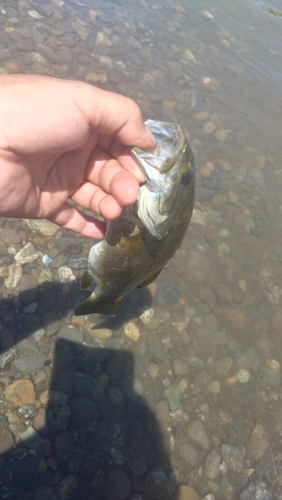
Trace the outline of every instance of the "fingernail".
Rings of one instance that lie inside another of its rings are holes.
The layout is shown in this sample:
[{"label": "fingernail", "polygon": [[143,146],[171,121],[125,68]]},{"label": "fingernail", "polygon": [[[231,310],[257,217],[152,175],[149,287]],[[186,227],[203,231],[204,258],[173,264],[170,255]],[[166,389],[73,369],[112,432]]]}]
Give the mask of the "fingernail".
[{"label": "fingernail", "polygon": [[156,144],[156,140],[154,135],[150,129],[146,127],[145,127],[147,135],[150,139],[150,141],[152,145],[153,148]]}]

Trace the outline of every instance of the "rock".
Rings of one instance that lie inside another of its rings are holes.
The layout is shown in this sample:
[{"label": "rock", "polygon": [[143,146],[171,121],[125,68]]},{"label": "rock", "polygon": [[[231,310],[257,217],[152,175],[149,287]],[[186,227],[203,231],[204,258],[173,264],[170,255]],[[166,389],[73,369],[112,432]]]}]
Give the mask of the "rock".
[{"label": "rock", "polygon": [[203,112],[199,112],[194,115],[194,118],[198,121],[205,121],[209,119],[210,115],[210,113],[206,111],[201,111]]},{"label": "rock", "polygon": [[36,260],[40,257],[40,253],[36,252],[34,245],[31,243],[27,243],[15,256],[15,260],[18,264],[23,265],[27,263],[30,263]]},{"label": "rock", "polygon": [[181,78],[182,74],[182,67],[180,63],[176,61],[172,61],[168,60],[167,63],[169,69],[173,77],[178,79]]},{"label": "rock", "polygon": [[230,444],[222,444],[221,447],[222,456],[229,470],[241,474],[246,467],[246,451],[243,445],[239,445],[239,447],[236,447]]},{"label": "rock", "polygon": [[60,60],[58,56],[51,48],[46,45],[42,44],[36,44],[35,48],[36,48],[37,51],[52,62],[59,62]]},{"label": "rock", "polygon": [[8,267],[8,277],[5,281],[4,283],[6,288],[9,290],[16,288],[19,283],[21,279],[23,274],[22,267],[20,264],[16,263],[9,266]]},{"label": "rock", "polygon": [[179,491],[178,493],[177,500],[200,500],[200,496],[197,493],[192,487],[183,485],[179,487]]},{"label": "rock", "polygon": [[210,441],[206,431],[204,425],[201,421],[195,420],[190,422],[189,423],[187,427],[187,434],[191,441],[201,448],[207,451],[210,447]]},{"label": "rock", "polygon": [[212,480],[213,481],[218,477],[220,473],[220,468],[221,458],[213,449],[208,455],[205,462],[205,475],[208,480]]},{"label": "rock", "polygon": [[60,227],[53,223],[47,220],[43,219],[44,220],[26,220],[27,223],[32,230],[37,233],[46,236],[54,236],[60,228]]},{"label": "rock", "polygon": [[182,404],[181,406],[180,400],[182,395],[181,393],[176,386],[172,385],[171,385],[166,389],[165,389],[164,393],[167,399],[169,406],[170,410],[173,411],[178,409],[182,409]]},{"label": "rock", "polygon": [[88,261],[86,258],[82,257],[72,257],[67,261],[68,267],[70,267],[72,269],[86,269],[88,266]]},{"label": "rock", "polygon": [[96,410],[95,403],[90,398],[81,396],[77,396],[72,399],[70,403],[71,411],[71,417],[72,423],[75,428],[83,428],[88,422],[94,418],[96,414]]},{"label": "rock", "polygon": [[230,130],[226,129],[219,129],[215,132],[215,136],[219,142],[225,142],[227,139],[230,132]]},{"label": "rock", "polygon": [[208,135],[213,133],[215,131],[216,127],[213,122],[209,121],[207,121],[203,126],[203,132]]},{"label": "rock", "polygon": [[111,500],[126,500],[129,496],[131,488],[129,480],[126,474],[123,470],[117,469],[112,469],[109,475],[109,486],[110,496]]},{"label": "rock", "polygon": [[240,331],[244,330],[247,324],[247,319],[244,313],[230,306],[224,306],[222,309],[222,314],[228,324],[236,330]]},{"label": "rock", "polygon": [[68,262],[69,258],[67,255],[60,254],[55,257],[54,258],[51,262],[52,262],[52,268],[57,269],[58,269],[61,267],[62,267]]},{"label": "rock", "polygon": [[5,392],[5,397],[15,405],[20,407],[24,404],[35,404],[35,394],[34,387],[33,383],[29,380],[18,380],[6,387]]},{"label": "rock", "polygon": [[159,401],[155,406],[155,412],[157,420],[163,422],[168,422],[170,417],[169,412],[169,407],[167,402],[165,401]]},{"label": "rock", "polygon": [[180,359],[176,359],[173,363],[173,369],[176,375],[185,375],[188,373],[189,373],[188,365],[187,361],[182,360]]},{"label": "rock", "polygon": [[76,277],[73,273],[71,269],[67,266],[63,266],[58,269],[58,273],[59,277],[61,283],[65,283],[66,284],[76,281]]},{"label": "rock", "polygon": [[261,481],[252,481],[242,492],[240,495],[240,500],[274,500],[274,496],[272,492],[265,482]]},{"label": "rock", "polygon": [[273,370],[267,366],[261,364],[258,368],[258,378],[260,382],[260,384],[262,384],[267,387],[277,387],[277,389],[280,385],[280,374],[276,371]]},{"label": "rock", "polygon": [[41,445],[43,440],[42,439],[39,433],[31,426],[29,426],[20,436],[21,440],[24,442],[27,447],[34,450],[38,449]]},{"label": "rock", "polygon": [[91,323],[86,322],[85,325],[85,327],[90,335],[96,338],[106,340],[111,338],[113,334],[112,330],[111,330],[107,328],[93,328],[93,324]]},{"label": "rock", "polygon": [[80,253],[82,249],[82,245],[80,241],[76,238],[68,236],[64,236],[66,237],[60,237],[56,239],[56,245],[58,246],[62,253],[64,253],[68,255],[71,255]]},{"label": "rock", "polygon": [[0,425],[0,454],[1,458],[4,455],[13,448],[14,442],[14,437],[12,433],[9,428],[1,424]]},{"label": "rock", "polygon": [[112,45],[112,44],[106,34],[102,32],[98,32],[96,36],[95,43],[96,46],[101,47],[108,47]]},{"label": "rock", "polygon": [[178,476],[176,470],[169,465],[163,465],[157,467],[150,472],[147,476],[145,482],[145,491],[146,499],[148,496],[148,500],[169,500],[171,497],[177,485]]},{"label": "rock", "polygon": [[17,353],[17,351],[15,348],[11,348],[11,349],[7,351],[0,355],[0,369],[2,369],[9,365],[14,359]]},{"label": "rock", "polygon": [[21,414],[25,419],[29,419],[33,418],[37,415],[37,411],[35,406],[31,404],[23,404],[18,410],[19,414]]},{"label": "rock", "polygon": [[187,443],[180,447],[180,454],[183,459],[188,462],[191,466],[196,467],[198,463],[198,453],[191,444]]},{"label": "rock", "polygon": [[20,301],[24,303],[25,304],[29,304],[34,301],[35,298],[38,292],[38,287],[39,283],[35,277],[29,274],[24,274],[21,279],[20,282],[20,290],[19,297]]},{"label": "rock", "polygon": [[251,434],[248,446],[248,455],[251,463],[255,462],[261,458],[264,454],[270,443],[270,436],[268,427],[264,423],[262,419],[258,419],[258,420]]},{"label": "rock", "polygon": [[16,232],[12,229],[8,228],[3,228],[5,229],[0,229],[0,240],[5,244],[16,244],[21,243],[21,240]]},{"label": "rock", "polygon": [[140,333],[139,329],[132,320],[124,325],[124,331],[126,335],[130,338],[135,341],[138,341],[140,337]]},{"label": "rock", "polygon": [[72,52],[70,48],[65,46],[62,46],[58,49],[57,54],[57,55],[62,63],[67,65],[70,64],[71,64],[73,57]]},{"label": "rock", "polygon": [[187,260],[186,269],[188,273],[188,281],[195,283],[199,283],[203,281],[207,276],[209,272],[209,261],[207,257],[202,253],[196,250],[193,250],[188,253]]},{"label": "rock", "polygon": [[191,222],[191,223],[195,223],[200,225],[205,226],[207,222],[207,217],[205,213],[199,210],[194,208],[192,215]]},{"label": "rock", "polygon": [[73,387],[76,394],[80,396],[86,396],[90,397],[96,401],[102,400],[105,396],[104,397],[104,392],[96,380],[86,374],[79,372],[75,372],[73,379]]},{"label": "rock", "polygon": [[17,358],[15,362],[15,366],[20,373],[27,374],[33,374],[38,372],[44,365],[44,360],[42,357],[36,356],[24,356],[24,357]]}]

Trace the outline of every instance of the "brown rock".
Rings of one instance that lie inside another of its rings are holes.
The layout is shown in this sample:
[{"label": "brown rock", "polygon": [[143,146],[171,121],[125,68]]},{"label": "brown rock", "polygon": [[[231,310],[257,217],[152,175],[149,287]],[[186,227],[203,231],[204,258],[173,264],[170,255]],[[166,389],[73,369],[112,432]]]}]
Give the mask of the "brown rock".
[{"label": "brown rock", "polygon": [[178,499],[179,500],[200,500],[200,496],[197,493],[192,487],[188,486],[180,486],[179,490]]},{"label": "brown rock", "polygon": [[237,330],[243,330],[246,326],[247,322],[247,318],[245,314],[237,309],[234,308],[230,306],[224,306],[222,310],[223,316],[230,326]]},{"label": "brown rock", "polygon": [[21,242],[21,241],[17,233],[13,230],[9,228],[5,228],[0,230],[0,239],[3,243],[8,244],[17,244]]},{"label": "brown rock", "polygon": [[203,112],[199,112],[194,115],[194,118],[198,121],[204,121],[209,119],[210,117],[210,113],[206,111],[201,111]]},{"label": "brown rock", "polygon": [[22,379],[14,382],[10,385],[6,387],[5,392],[5,397],[15,405],[17,406],[21,406],[24,404],[34,404],[35,400],[35,394],[34,387],[33,383],[29,380],[22,380]]}]

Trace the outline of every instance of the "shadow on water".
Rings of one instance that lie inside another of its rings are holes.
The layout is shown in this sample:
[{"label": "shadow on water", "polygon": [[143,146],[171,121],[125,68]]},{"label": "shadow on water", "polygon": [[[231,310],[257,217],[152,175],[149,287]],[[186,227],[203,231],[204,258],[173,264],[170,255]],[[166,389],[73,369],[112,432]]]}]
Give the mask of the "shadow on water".
[{"label": "shadow on water", "polygon": [[[37,396],[43,404],[39,410],[34,401],[17,408],[28,422],[28,429],[15,446],[9,446],[10,433],[5,416],[0,417],[1,433],[7,432],[6,449],[2,449],[0,464],[1,498],[15,500],[124,500],[130,498],[153,500],[178,499],[178,489],[176,475],[170,464],[161,429],[147,402],[140,394],[140,388],[134,379],[134,357],[130,351],[91,348],[65,339],[57,339],[52,359],[47,369],[52,369],[50,391],[45,382],[36,384]],[[27,377],[17,382],[29,384],[31,380]],[[32,374],[31,381],[37,376]]]},{"label": "shadow on water", "polygon": [[[58,330],[70,324],[74,309],[89,296],[91,292],[87,291],[81,291],[76,283],[71,286],[56,282],[44,282],[43,284],[20,293],[18,297],[22,306],[18,307],[14,305],[14,301],[12,297],[2,300],[0,314],[1,325],[0,348],[0,368],[4,368],[5,364],[4,354],[10,349],[24,339],[32,335],[36,336],[39,331],[43,328],[45,329],[45,335],[48,339],[58,332]],[[94,321],[92,329],[105,327],[114,330],[121,328],[124,322],[137,317],[138,315],[137,311],[139,307],[145,306],[150,307],[152,302],[152,298],[148,288],[138,290],[136,289],[124,298],[122,307],[119,313],[114,317],[109,317],[96,314],[91,316],[91,321]],[[38,304],[36,310],[28,307],[34,303]]]}]

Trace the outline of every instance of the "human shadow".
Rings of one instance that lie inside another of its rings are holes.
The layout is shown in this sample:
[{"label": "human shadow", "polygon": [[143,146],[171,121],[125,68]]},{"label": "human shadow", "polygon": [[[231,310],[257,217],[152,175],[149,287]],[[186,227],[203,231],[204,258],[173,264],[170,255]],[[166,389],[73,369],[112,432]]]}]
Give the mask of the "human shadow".
[{"label": "human shadow", "polygon": [[[0,440],[2,453],[0,460],[0,494],[2,499],[19,500],[124,500],[128,499],[157,500],[176,500],[178,496],[177,475],[171,466],[162,431],[152,411],[142,394],[142,383],[135,378],[134,357],[130,351],[119,349],[94,348],[59,337],[56,341],[53,357],[39,372],[27,375],[21,379],[14,379],[5,391],[7,415],[0,417],[0,432],[6,434],[6,441]],[[28,398],[29,403],[23,402],[24,396],[20,391],[16,396],[13,386],[24,384],[29,387]],[[9,426],[14,425],[16,442],[12,444],[8,421],[12,414],[16,415]],[[9,378],[9,369],[5,375]]]}]

